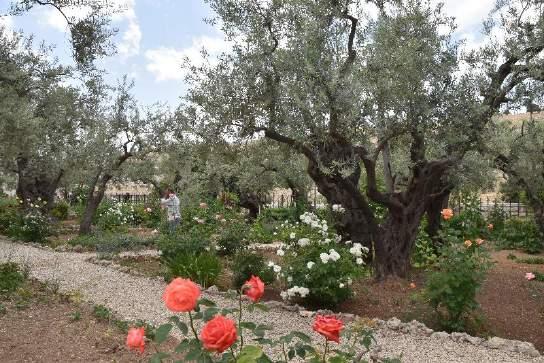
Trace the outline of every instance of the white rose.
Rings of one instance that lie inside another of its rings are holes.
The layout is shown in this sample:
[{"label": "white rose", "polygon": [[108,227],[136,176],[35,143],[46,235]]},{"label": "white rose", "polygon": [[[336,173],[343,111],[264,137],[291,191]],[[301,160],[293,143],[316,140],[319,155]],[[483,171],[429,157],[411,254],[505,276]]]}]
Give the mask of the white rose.
[{"label": "white rose", "polygon": [[277,253],[278,256],[284,256],[285,252],[281,249],[278,249],[276,253]]},{"label": "white rose", "polygon": [[273,268],[274,272],[279,273],[281,270],[281,266],[278,265],[274,265]]},{"label": "white rose", "polygon": [[320,256],[321,261],[325,264],[327,263],[330,258],[330,256],[326,253],[321,253]]},{"label": "white rose", "polygon": [[310,260],[307,264],[307,268],[310,269],[315,265],[315,262],[311,261]]},{"label": "white rose", "polygon": [[357,257],[356,262],[358,265],[362,265],[363,264],[363,260],[362,258],[358,258]]},{"label": "white rose", "polygon": [[295,239],[296,235],[293,231],[290,235],[291,240],[292,239]]}]

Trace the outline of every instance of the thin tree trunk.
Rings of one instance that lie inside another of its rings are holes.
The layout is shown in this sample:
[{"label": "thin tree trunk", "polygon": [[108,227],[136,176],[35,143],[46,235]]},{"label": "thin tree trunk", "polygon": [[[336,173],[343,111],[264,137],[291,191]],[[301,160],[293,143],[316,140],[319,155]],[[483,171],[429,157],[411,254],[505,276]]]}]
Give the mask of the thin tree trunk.
[{"label": "thin tree trunk", "polygon": [[[95,216],[98,207],[103,199],[105,192],[107,184],[112,177],[112,174],[105,174],[99,178],[95,178],[94,184],[90,186],[91,188],[88,195],[87,202],[80,224],[79,234],[83,235],[91,233],[92,227],[92,222]],[[98,188],[95,192],[95,190],[98,185]]]}]

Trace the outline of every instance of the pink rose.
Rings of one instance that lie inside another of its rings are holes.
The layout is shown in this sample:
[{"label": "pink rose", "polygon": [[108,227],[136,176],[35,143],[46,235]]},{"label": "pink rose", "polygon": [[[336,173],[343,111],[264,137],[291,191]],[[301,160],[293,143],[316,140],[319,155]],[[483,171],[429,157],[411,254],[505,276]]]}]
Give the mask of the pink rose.
[{"label": "pink rose", "polygon": [[222,315],[217,315],[205,324],[201,332],[200,337],[203,345],[207,350],[221,353],[230,347],[237,339],[237,332],[235,324],[232,320],[227,318]]},{"label": "pink rose", "polygon": [[260,278],[252,275],[250,279],[244,283],[245,290],[244,288],[244,294],[250,298],[253,302],[256,302],[260,300],[264,293],[264,284]]},{"label": "pink rose", "polygon": [[525,278],[530,281],[531,280],[535,279],[536,277],[534,273],[530,272],[529,272],[525,274]]},{"label": "pink rose", "polygon": [[166,287],[162,297],[168,309],[174,312],[188,312],[194,309],[200,296],[200,288],[195,283],[188,279],[184,279],[177,277]]},{"label": "pink rose", "polygon": [[139,327],[141,328],[130,328],[127,335],[126,341],[126,345],[127,345],[129,349],[134,349],[139,350],[141,354],[142,353],[144,352],[145,344],[144,338],[145,336],[145,332],[143,327]]},{"label": "pink rose", "polygon": [[332,315],[327,316],[317,315],[313,325],[312,326],[313,330],[324,336],[327,340],[334,341],[339,343],[340,339],[339,335],[341,330],[343,330],[344,326],[343,322]]},{"label": "pink rose", "polygon": [[453,217],[453,213],[452,209],[446,208],[441,211],[441,214],[444,220],[447,220]]}]

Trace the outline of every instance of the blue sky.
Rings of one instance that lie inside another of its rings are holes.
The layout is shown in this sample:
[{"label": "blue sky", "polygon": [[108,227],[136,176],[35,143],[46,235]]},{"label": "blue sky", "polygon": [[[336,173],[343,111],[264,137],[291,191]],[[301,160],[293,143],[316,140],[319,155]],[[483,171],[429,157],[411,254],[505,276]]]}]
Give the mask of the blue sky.
[{"label": "blue sky", "polygon": [[[202,19],[212,15],[210,8],[201,0],[108,0],[122,5],[126,10],[114,18],[114,25],[120,30],[115,40],[119,53],[103,61],[100,66],[108,70],[108,82],[114,82],[124,74],[135,79],[136,85],[134,91],[138,99],[146,104],[164,100],[174,107],[178,102],[179,96],[184,93],[183,74],[179,65],[183,57],[187,56],[196,63],[200,60],[199,51],[204,45],[212,55],[227,49],[222,34],[218,29],[204,23]],[[0,18],[0,22],[14,30],[21,30],[27,35],[33,33],[37,41],[43,41],[55,45],[54,54],[64,63],[72,62],[70,52],[64,19],[54,9],[47,7],[40,7],[22,16]],[[444,0],[446,13],[456,17],[459,26],[457,36],[466,39],[469,44],[479,43],[481,22],[492,7],[494,0]],[[0,14],[5,14],[10,0],[0,0]]]}]

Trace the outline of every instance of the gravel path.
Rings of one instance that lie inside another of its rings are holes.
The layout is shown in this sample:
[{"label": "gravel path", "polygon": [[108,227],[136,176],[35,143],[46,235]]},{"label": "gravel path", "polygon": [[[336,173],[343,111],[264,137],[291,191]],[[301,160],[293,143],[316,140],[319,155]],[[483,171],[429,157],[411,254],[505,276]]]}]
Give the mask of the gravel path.
[{"label": "gravel path", "polygon": [[[57,283],[61,292],[79,292],[85,300],[97,304],[103,304],[116,313],[119,318],[130,320],[142,319],[154,324],[164,323],[171,314],[164,307],[161,298],[165,285],[164,281],[131,275],[106,267],[84,261],[95,254],[85,253],[62,253],[11,242],[0,237],[0,261],[10,260],[27,265],[30,269],[31,276],[43,282]],[[380,356],[393,357],[401,357],[403,362],[540,362],[544,363],[544,357],[532,358],[526,355],[478,346],[467,343],[460,343],[448,338],[403,333],[383,327],[377,331],[376,336],[381,349]],[[246,315],[247,320],[273,325],[275,334],[285,334],[292,330],[298,330],[313,334],[311,330],[312,318],[302,316],[297,312],[291,312],[277,308],[265,313],[261,311]],[[209,296],[204,292],[204,297],[211,298],[222,307],[233,307],[233,302],[217,295]]]}]

